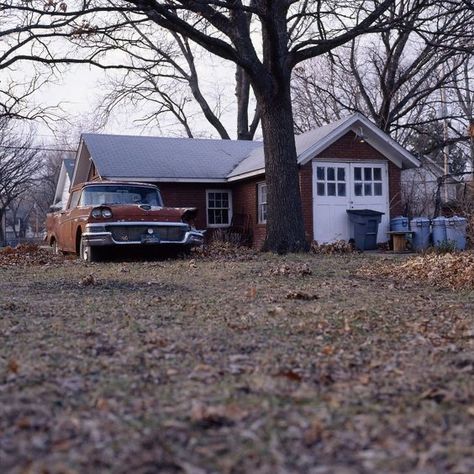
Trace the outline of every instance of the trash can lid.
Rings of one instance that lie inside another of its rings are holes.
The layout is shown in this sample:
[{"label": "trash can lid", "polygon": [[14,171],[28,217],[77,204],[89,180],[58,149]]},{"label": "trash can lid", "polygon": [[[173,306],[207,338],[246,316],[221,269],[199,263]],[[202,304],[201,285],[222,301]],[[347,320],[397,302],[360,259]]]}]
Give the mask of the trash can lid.
[{"label": "trash can lid", "polygon": [[447,219],[447,221],[454,222],[459,222],[459,223],[463,222],[467,222],[467,220],[466,218],[457,216],[453,216],[453,217]]},{"label": "trash can lid", "polygon": [[416,223],[414,224],[421,223],[429,223],[430,221],[430,219],[426,217],[414,217],[413,219],[412,217],[411,223]]},{"label": "trash can lid", "polygon": [[437,217],[432,220],[432,224],[435,225],[441,225],[446,223],[446,217],[440,216],[438,217]]},{"label": "trash can lid", "polygon": [[350,209],[345,211],[349,214],[350,214],[362,216],[380,216],[385,214],[384,212],[374,211],[376,210],[364,209]]}]

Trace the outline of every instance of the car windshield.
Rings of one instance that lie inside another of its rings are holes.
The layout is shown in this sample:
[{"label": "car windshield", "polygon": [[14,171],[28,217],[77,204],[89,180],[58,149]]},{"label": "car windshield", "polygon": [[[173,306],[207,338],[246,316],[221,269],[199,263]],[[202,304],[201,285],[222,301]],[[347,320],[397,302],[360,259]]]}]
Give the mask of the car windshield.
[{"label": "car windshield", "polygon": [[150,187],[127,185],[105,185],[103,186],[93,186],[85,187],[81,197],[81,201],[80,205],[84,206],[110,204],[144,204],[152,206],[162,206],[161,197],[158,190]]}]

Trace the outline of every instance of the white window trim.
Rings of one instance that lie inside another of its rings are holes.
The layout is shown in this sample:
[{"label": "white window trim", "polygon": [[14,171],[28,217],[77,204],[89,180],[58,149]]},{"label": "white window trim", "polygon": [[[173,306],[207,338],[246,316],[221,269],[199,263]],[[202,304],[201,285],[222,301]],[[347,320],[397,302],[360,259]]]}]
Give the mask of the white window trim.
[{"label": "white window trim", "polygon": [[[262,186],[267,186],[266,182],[264,181],[262,182],[257,183],[257,218],[258,224],[266,224],[268,220],[261,219],[261,206],[264,204],[269,205],[267,203],[267,202],[263,203],[262,201],[261,203],[261,190]],[[267,196],[268,198],[268,193]]]},{"label": "white window trim", "polygon": [[[231,224],[233,215],[233,211],[232,192],[230,189],[206,189],[206,223],[207,227],[212,228],[222,228],[229,227]],[[209,210],[208,206],[209,200],[209,193],[227,193],[228,197],[229,209],[228,215],[229,219],[228,224],[210,224],[209,221],[208,210]]]}]

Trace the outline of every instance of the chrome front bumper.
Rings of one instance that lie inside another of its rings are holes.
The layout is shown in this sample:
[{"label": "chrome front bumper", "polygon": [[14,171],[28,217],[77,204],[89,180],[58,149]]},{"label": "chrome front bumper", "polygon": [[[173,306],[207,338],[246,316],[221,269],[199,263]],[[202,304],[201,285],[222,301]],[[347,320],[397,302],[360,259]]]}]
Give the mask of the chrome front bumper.
[{"label": "chrome front bumper", "polygon": [[[106,225],[109,227],[115,224],[86,224],[85,232],[81,235],[85,243],[90,246],[114,246],[131,245],[148,246],[171,245],[194,246],[201,246],[204,242],[204,236],[205,230],[201,231],[190,229],[186,231],[182,240],[161,240],[158,242],[142,242],[141,240],[121,241],[114,240],[112,232],[104,230],[102,230]],[[152,227],[169,226],[169,223],[149,222],[117,222],[116,226],[135,226]]]}]

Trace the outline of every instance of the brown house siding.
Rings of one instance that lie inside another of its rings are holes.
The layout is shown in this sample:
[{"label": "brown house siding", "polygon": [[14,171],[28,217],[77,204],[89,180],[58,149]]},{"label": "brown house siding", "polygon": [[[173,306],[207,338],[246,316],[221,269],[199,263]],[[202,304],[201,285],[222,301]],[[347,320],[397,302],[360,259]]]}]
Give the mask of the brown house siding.
[{"label": "brown house siding", "polygon": [[264,176],[263,175],[236,183],[233,183],[232,192],[235,213],[246,214],[250,216],[252,231],[252,235],[253,239],[252,243],[254,248],[260,249],[264,242],[266,235],[266,225],[262,224],[258,224],[257,205],[257,185],[264,180]]}]

